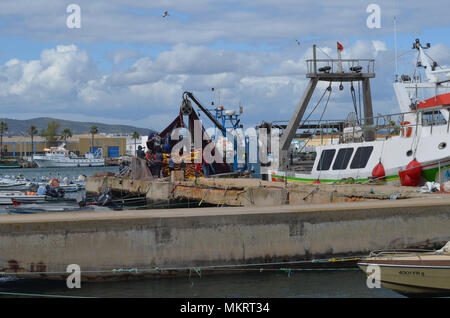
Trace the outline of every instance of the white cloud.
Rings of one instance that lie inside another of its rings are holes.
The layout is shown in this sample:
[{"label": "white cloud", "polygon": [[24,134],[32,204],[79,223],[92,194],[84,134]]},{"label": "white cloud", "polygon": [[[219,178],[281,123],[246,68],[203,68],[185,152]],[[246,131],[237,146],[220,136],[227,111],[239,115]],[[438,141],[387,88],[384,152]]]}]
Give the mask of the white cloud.
[{"label": "white cloud", "polygon": [[[67,114],[67,119],[74,118],[108,119],[109,122],[125,123],[162,129],[177,115],[183,90],[191,90],[206,107],[220,91],[221,104],[236,109],[239,104],[244,105],[245,111],[242,123],[257,123],[263,120],[288,120],[295,108],[307,84],[305,59],[312,58],[312,49],[299,51],[287,48],[276,52],[265,52],[218,50],[205,47],[182,44],[162,52],[153,58],[141,57],[125,70],[114,69],[108,73],[101,70],[86,50],[81,50],[75,45],[60,45],[55,48],[43,50],[38,60],[28,60],[10,59],[0,66],[0,107],[5,117],[30,116],[37,113],[41,115]],[[372,82],[372,94],[376,111],[381,113],[394,111],[396,104],[391,102],[393,94],[391,83],[394,77],[393,52],[389,50],[383,41],[357,41],[353,44],[344,42],[345,57],[366,58],[376,58],[377,77]],[[342,117],[353,110],[348,84],[344,84],[345,89],[341,92],[334,88],[329,110],[328,118]],[[428,52],[435,53],[445,60],[450,61],[450,50],[446,45],[438,44]],[[322,50],[335,58],[335,41],[321,45]],[[327,84],[318,86],[310,105],[315,103]],[[212,94],[211,87],[216,88],[216,95]]]},{"label": "white cloud", "polygon": [[[418,33],[425,27],[448,26],[448,11],[441,8],[447,8],[448,0],[433,0],[425,2],[418,0],[411,0],[405,5],[401,5],[400,1],[384,0],[376,1],[381,9],[382,28],[375,30],[367,28],[366,21],[368,14],[365,8],[374,1],[334,0],[311,1],[283,0],[279,1],[253,0],[232,1],[226,0],[204,0],[188,1],[166,0],[147,1],[137,0],[132,1],[116,0],[103,1],[77,0],[81,8],[82,28],[75,30],[66,28],[66,2],[58,0],[17,0],[0,2],[0,17],[7,22],[1,25],[0,35],[20,35],[34,40],[51,41],[66,41],[95,43],[108,41],[119,42],[175,45],[181,43],[192,45],[198,45],[223,41],[230,43],[242,43],[254,45],[271,44],[279,45],[285,41],[300,37],[321,36],[340,38],[349,36],[370,38],[374,35],[381,37],[393,32],[393,16],[397,16],[399,32]],[[162,13],[165,9],[172,13],[168,18],[162,18]],[[429,20],[422,17],[434,17]]]}]

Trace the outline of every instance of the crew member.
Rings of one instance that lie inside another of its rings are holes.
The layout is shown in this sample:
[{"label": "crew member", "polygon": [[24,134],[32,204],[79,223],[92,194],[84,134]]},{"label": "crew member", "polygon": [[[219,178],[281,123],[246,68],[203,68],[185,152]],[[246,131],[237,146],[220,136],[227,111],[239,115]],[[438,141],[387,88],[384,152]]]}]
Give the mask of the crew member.
[{"label": "crew member", "polygon": [[137,153],[137,157],[143,159],[145,159],[145,152],[143,150],[141,145],[139,145],[138,148]]}]

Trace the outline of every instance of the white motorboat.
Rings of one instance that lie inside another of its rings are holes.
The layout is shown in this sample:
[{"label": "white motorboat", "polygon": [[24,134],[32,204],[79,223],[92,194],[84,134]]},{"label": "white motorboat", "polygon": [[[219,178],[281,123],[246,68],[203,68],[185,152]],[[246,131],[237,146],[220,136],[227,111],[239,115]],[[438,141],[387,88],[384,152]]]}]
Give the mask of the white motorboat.
[{"label": "white motorboat", "polygon": [[450,241],[443,248],[437,251],[424,252],[404,251],[383,251],[371,253],[369,257],[361,259],[358,263],[358,266],[369,275],[375,274],[375,271],[378,270],[377,276],[382,286],[404,295],[409,296],[450,296]]},{"label": "white motorboat", "polygon": [[70,152],[63,146],[59,147],[53,147],[44,149],[44,155],[33,155],[33,161],[40,167],[99,167],[105,165],[105,159],[101,155],[101,151],[94,154],[90,153],[86,153],[84,157],[77,157],[74,153]]},{"label": "white motorboat", "polygon": [[47,196],[45,195],[41,195],[33,193],[32,194],[30,193],[18,191],[0,191],[0,204],[3,205],[12,205],[14,201],[15,202],[24,203],[34,203],[45,202],[47,198]]},{"label": "white motorboat", "polygon": [[32,184],[31,182],[20,180],[11,179],[5,178],[1,178],[0,181],[0,191],[24,191],[29,190]]}]

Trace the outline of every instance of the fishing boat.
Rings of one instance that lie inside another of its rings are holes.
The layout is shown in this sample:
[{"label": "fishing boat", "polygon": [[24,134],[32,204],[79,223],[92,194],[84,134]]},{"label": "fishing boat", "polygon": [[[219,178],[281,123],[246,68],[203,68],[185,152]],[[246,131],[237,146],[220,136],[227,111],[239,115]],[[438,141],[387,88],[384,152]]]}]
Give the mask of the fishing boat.
[{"label": "fishing boat", "polygon": [[387,288],[406,296],[450,296],[450,241],[443,248],[437,251],[420,252],[408,251],[383,251],[372,253],[369,257],[362,259],[358,262],[358,266],[369,275],[373,273],[374,267],[379,269],[379,277],[381,285]]},{"label": "fishing boat", "polygon": [[[441,183],[450,179],[450,122],[449,118],[450,102],[449,69],[444,69],[425,52],[431,44],[422,45],[417,38],[412,46],[418,56],[415,74],[397,76],[393,86],[401,113],[373,116],[372,104],[370,92],[370,78],[375,77],[374,60],[317,59],[314,52],[314,58],[307,61],[309,84],[293,116],[287,124],[272,123],[271,128],[282,128],[279,158],[274,158],[271,166],[265,168],[265,179],[276,181],[314,183],[346,183],[379,181],[385,183],[412,186],[421,185],[428,181]],[[322,120],[332,91],[332,83],[341,82],[339,89],[344,90],[343,82],[349,83],[353,101],[353,108],[346,120],[336,121]],[[301,129],[304,136],[309,130],[310,136],[304,139],[304,147],[313,141],[320,143],[315,148],[315,159],[310,162],[294,162],[288,151],[294,137]],[[313,121],[309,119],[314,110],[302,121],[306,109],[316,86],[320,82],[328,83],[322,96],[317,105],[326,100],[321,119]],[[361,98],[362,89],[363,110],[358,102]]]},{"label": "fishing boat", "polygon": [[76,156],[73,152],[69,152],[64,146],[57,147],[45,148],[43,155],[33,155],[33,161],[40,167],[96,167],[105,166],[105,160],[101,154],[101,149],[95,153],[86,153],[84,157],[80,157]]},{"label": "fishing boat", "polygon": [[0,160],[0,169],[13,169],[22,168],[22,166],[16,161],[18,160],[5,159],[4,160]]},{"label": "fishing boat", "polygon": [[40,195],[35,193],[30,193],[18,191],[0,191],[0,204],[3,205],[11,205],[15,202],[22,203],[32,203],[45,202],[48,196],[44,195]]}]

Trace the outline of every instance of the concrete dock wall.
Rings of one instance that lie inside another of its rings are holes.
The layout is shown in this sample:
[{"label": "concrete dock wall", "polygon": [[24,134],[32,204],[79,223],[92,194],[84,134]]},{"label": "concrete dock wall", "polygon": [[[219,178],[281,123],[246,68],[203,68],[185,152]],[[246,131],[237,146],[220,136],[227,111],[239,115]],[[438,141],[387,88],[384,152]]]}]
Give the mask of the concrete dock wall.
[{"label": "concrete dock wall", "polygon": [[[65,279],[67,264],[80,264],[83,279],[93,280],[127,278],[146,275],[174,274],[174,271],[146,271],[142,269],[191,268],[202,266],[247,264],[290,261],[346,255],[360,255],[376,249],[397,248],[438,245],[450,240],[450,199],[422,200],[367,202],[289,206],[275,208],[216,208],[70,213],[53,213],[30,215],[0,215],[0,272],[23,273],[23,277],[30,277],[29,272],[41,272],[37,277]],[[116,269],[139,268],[138,272],[120,272]]]},{"label": "concrete dock wall", "polygon": [[346,202],[356,198],[362,198],[366,200],[380,200],[388,199],[392,193],[402,198],[425,197],[429,195],[418,193],[414,187],[395,187],[384,185],[364,185],[360,184],[346,185],[334,185],[322,184],[318,185],[306,184],[292,184],[286,185],[282,183],[264,181],[250,178],[220,179],[212,178],[171,182],[159,179],[151,181],[133,180],[128,177],[124,178],[114,177],[87,177],[86,192],[97,196],[107,187],[111,188],[118,196],[128,194],[146,196],[148,203],[163,203],[200,201],[211,205],[228,206],[261,207],[287,205],[297,205],[313,203],[331,203]]}]

